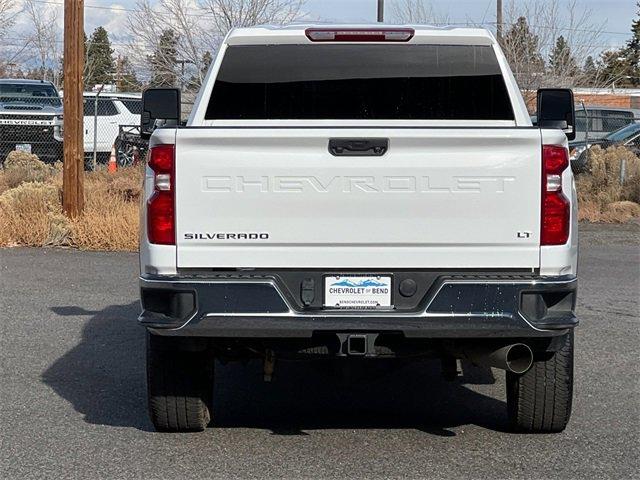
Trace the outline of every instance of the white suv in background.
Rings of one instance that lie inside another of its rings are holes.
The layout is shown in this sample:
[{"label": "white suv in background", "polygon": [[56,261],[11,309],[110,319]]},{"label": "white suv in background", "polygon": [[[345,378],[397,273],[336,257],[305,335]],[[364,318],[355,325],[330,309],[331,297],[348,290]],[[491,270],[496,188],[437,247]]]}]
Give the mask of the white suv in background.
[{"label": "white suv in background", "polygon": [[119,131],[119,125],[139,125],[141,108],[141,94],[105,93],[99,95],[96,101],[96,93],[90,92],[84,92],[84,146],[85,156],[92,157],[94,146],[94,120],[97,100],[97,130],[96,145],[97,159],[99,163],[106,163]]}]

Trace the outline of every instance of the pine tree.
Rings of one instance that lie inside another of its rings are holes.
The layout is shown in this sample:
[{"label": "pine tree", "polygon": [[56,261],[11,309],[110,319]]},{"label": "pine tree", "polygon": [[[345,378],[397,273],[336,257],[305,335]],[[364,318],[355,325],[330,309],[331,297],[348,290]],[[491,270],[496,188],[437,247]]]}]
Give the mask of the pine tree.
[{"label": "pine tree", "polygon": [[508,61],[516,77],[521,88],[526,90],[534,88],[539,80],[540,76],[544,74],[545,66],[540,50],[539,38],[531,30],[525,17],[519,17],[515,24],[509,29],[503,37],[502,46]]},{"label": "pine tree", "polygon": [[208,50],[203,54],[202,63],[201,74],[203,78],[206,76],[208,70],[213,60],[212,53]]},{"label": "pine tree", "polygon": [[599,74],[598,68],[594,59],[591,55],[586,58],[582,70],[582,86],[589,87],[594,87]]},{"label": "pine tree", "polygon": [[129,92],[139,92],[142,88],[142,84],[137,78],[135,71],[128,58],[119,56],[117,61],[116,78],[118,91]]},{"label": "pine tree", "polygon": [[602,53],[600,62],[602,74],[607,86],[614,85],[618,87],[636,87],[640,85],[640,3],[638,2],[638,18],[633,20],[631,28],[632,36],[625,47],[617,50],[609,50]]},{"label": "pine tree", "polygon": [[162,87],[171,87],[176,86],[177,80],[176,68],[177,62],[177,50],[178,36],[171,28],[163,31],[158,41],[155,51],[149,58],[149,62],[151,66],[151,76],[150,85]]},{"label": "pine tree", "polygon": [[637,14],[638,16],[632,23],[632,38],[629,40],[625,49],[625,57],[628,64],[628,69],[629,83],[635,87],[640,86],[640,0],[637,4],[638,10]]},{"label": "pine tree", "polygon": [[213,60],[211,52],[207,50],[203,55],[199,66],[200,70],[190,77],[186,85],[185,86],[186,90],[197,92],[199,90],[202,83],[208,71],[208,69]]},{"label": "pine tree", "polygon": [[85,45],[86,53],[85,84],[85,88],[89,89],[98,84],[109,84],[113,82],[113,76],[115,72],[115,66],[113,56],[114,51],[111,46],[107,31],[101,26],[96,28],[88,40]]},{"label": "pine tree", "polygon": [[579,71],[576,60],[572,57],[570,46],[562,35],[557,38],[557,39],[549,58],[549,69],[551,74],[556,78],[561,78],[574,77]]},{"label": "pine tree", "polygon": [[594,59],[593,56],[589,55],[585,60],[583,67],[583,71],[585,75],[592,76],[596,74],[597,72],[597,67]]}]

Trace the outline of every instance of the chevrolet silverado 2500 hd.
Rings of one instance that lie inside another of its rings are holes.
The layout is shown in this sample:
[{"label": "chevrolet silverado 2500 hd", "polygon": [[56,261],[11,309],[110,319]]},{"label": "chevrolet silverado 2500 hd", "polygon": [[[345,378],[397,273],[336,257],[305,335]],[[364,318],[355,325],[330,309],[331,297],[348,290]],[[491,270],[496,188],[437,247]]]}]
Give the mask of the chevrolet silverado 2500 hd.
[{"label": "chevrolet silverado 2500 hd", "polygon": [[52,83],[38,80],[14,79],[0,79],[0,167],[12,150],[20,150],[35,154],[44,162],[51,163],[62,161],[63,153],[62,123],[63,113],[62,102],[55,87]]},{"label": "chevrolet silverado 2500 hd", "polygon": [[201,89],[186,125],[180,125],[179,90],[150,88],[143,96],[142,131],[151,136],[143,201],[140,255],[142,312],[138,320],[146,328],[149,413],[158,431],[202,430],[212,420],[213,359],[227,361],[257,357],[263,360],[267,380],[278,358],[316,356],[355,358],[432,356],[440,359],[446,378],[456,376],[458,359],[506,371],[507,411],[513,429],[530,432],[556,432],[565,429],[571,411],[577,262],[576,193],[568,160],[567,139],[575,135],[573,96],[568,89],[538,91],[538,125],[534,127],[505,58],[493,36],[483,29],[373,26],[304,26],[237,28],[227,35]]}]

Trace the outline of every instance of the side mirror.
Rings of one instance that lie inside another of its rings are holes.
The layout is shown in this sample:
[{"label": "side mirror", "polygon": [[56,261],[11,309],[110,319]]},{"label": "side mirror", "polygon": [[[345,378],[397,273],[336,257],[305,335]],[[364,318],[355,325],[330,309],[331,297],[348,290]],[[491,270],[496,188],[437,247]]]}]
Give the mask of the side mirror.
[{"label": "side mirror", "polygon": [[574,99],[572,90],[568,89],[539,89],[537,93],[537,123],[539,128],[554,128],[563,130],[569,140],[574,140],[576,136],[576,128]]},{"label": "side mirror", "polygon": [[140,136],[144,139],[148,139],[156,127],[162,125],[178,125],[181,117],[181,94],[180,89],[174,88],[148,88],[143,92],[142,101],[142,108],[140,130]]}]

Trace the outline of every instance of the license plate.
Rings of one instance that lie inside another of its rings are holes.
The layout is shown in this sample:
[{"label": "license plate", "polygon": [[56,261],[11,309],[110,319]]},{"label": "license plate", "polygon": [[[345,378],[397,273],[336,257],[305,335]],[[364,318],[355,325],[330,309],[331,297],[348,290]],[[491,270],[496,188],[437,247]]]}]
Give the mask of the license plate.
[{"label": "license plate", "polygon": [[392,281],[391,276],[365,276],[361,275],[353,276],[332,276],[325,276],[324,286],[325,288],[324,303],[324,307],[335,308],[367,309],[384,308],[391,308],[391,289]]},{"label": "license plate", "polygon": [[14,147],[16,151],[20,151],[28,153],[31,153],[31,144],[18,144]]}]

